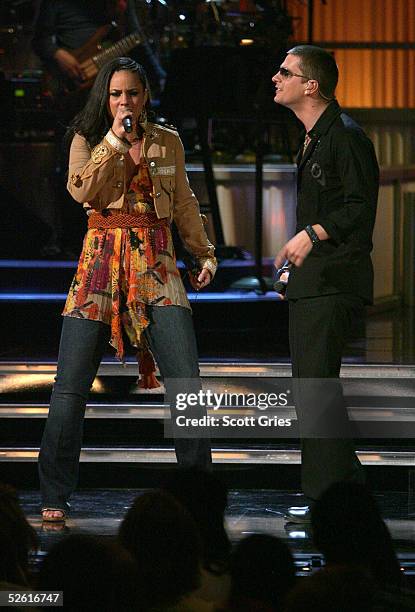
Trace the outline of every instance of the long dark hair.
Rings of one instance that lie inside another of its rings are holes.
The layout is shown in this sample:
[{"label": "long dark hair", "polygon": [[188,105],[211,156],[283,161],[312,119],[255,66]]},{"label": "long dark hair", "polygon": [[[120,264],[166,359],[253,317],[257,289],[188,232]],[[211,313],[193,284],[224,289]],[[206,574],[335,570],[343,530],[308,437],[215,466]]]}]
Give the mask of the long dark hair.
[{"label": "long dark hair", "polygon": [[[91,147],[93,147],[101,141],[112,125],[112,119],[109,115],[108,108],[109,87],[111,79],[114,73],[120,71],[125,70],[136,73],[144,89],[150,93],[147,77],[143,67],[131,58],[127,57],[119,57],[110,61],[101,68],[94,83],[85,106],[74,118],[69,126],[65,136],[65,143],[68,147],[75,133],[77,133],[85,137]],[[145,106],[146,110],[149,110],[150,104],[150,96],[149,94]],[[138,135],[142,136],[143,129],[139,124],[137,127]]]}]

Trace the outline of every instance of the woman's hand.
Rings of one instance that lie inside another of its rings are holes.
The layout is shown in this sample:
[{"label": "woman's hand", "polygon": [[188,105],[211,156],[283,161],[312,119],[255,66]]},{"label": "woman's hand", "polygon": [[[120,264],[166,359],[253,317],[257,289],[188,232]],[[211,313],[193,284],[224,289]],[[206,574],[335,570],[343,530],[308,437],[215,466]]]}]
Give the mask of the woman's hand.
[{"label": "woman's hand", "polygon": [[203,268],[197,277],[190,272],[189,273],[189,279],[192,286],[197,291],[207,286],[211,282],[212,278],[211,274],[207,268]]},{"label": "woman's hand", "polygon": [[126,132],[122,122],[126,117],[130,117],[134,125],[133,114],[131,109],[119,106],[115,115],[114,118],[113,124],[111,129],[116,136],[121,139],[132,140],[137,138],[136,130],[133,124],[133,132]]}]

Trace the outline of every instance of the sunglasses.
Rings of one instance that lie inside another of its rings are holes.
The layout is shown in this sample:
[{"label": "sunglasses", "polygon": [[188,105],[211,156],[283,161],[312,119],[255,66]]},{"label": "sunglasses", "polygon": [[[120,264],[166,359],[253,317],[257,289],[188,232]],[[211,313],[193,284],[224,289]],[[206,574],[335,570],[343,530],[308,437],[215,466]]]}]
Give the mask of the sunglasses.
[{"label": "sunglasses", "polygon": [[278,73],[284,78],[290,78],[294,76],[310,80],[306,75],[305,75],[294,73],[286,68],[282,66],[280,66],[277,72]]}]

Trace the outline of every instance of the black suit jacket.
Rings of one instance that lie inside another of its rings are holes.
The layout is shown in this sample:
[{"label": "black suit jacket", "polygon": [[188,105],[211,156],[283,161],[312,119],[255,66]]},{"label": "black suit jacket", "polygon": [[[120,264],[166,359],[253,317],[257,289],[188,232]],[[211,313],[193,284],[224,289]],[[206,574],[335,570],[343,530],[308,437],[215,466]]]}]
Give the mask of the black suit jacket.
[{"label": "black suit jacket", "polygon": [[359,296],[367,303],[371,303],[373,298],[373,270],[370,254],[372,247],[372,235],[376,212],[379,178],[379,170],[373,146],[363,131],[350,117],[343,113],[337,102],[332,101],[309,133],[311,140],[303,156],[301,150],[297,158],[298,169],[297,186],[297,233],[307,225],[321,224],[331,238],[313,247],[301,268],[292,268],[287,290],[288,299],[326,295],[345,292]]}]

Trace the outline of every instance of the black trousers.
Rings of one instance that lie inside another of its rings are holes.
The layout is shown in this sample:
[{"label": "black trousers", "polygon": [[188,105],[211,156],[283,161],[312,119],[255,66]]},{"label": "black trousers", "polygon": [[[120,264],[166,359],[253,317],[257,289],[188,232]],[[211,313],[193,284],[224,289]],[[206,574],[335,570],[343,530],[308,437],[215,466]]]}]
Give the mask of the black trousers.
[{"label": "black trousers", "polygon": [[301,479],[304,494],[309,501],[315,500],[332,482],[348,480],[364,482],[363,470],[356,456],[341,385],[338,380],[340,372],[342,352],[355,324],[363,314],[363,304],[361,299],[348,294],[336,294],[331,295],[289,300],[289,331],[293,381],[297,415],[301,435],[302,463]]}]

